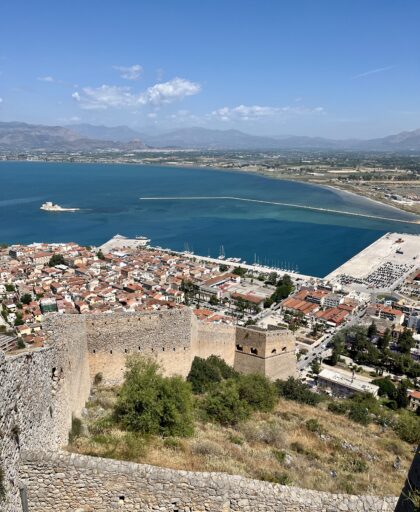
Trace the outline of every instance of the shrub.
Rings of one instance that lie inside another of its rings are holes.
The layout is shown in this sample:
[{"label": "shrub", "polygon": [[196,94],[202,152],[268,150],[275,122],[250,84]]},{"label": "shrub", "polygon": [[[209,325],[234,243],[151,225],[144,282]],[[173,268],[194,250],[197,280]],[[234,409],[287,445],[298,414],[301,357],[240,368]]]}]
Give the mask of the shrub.
[{"label": "shrub", "polygon": [[332,401],[334,402],[329,402],[327,407],[330,412],[337,414],[343,415],[347,413],[348,407],[345,402]]},{"label": "shrub", "polygon": [[159,366],[153,361],[137,357],[131,357],[127,362],[127,370],[124,383],[121,388],[115,411],[115,417],[122,427],[130,431],[145,434],[159,434],[165,436],[187,436],[193,434],[193,404],[190,384],[179,377],[164,378],[159,372]]},{"label": "shrub", "polygon": [[275,472],[271,473],[266,471],[260,471],[259,475],[259,479],[265,481],[282,485],[291,485],[292,482],[288,474],[284,472]]},{"label": "shrub", "polygon": [[350,406],[350,408],[348,413],[348,417],[352,420],[363,425],[368,425],[370,422],[370,416],[368,408],[362,403],[354,402]]},{"label": "shrub", "polygon": [[165,438],[163,443],[165,447],[175,451],[179,450],[183,447],[182,446],[179,440],[175,438],[171,437],[167,437],[169,438]]},{"label": "shrub", "polygon": [[204,409],[209,419],[211,419],[223,425],[234,425],[248,418],[250,414],[251,410],[246,401],[240,399],[237,384],[234,380],[230,379],[222,382],[215,388],[209,392],[204,402]]},{"label": "shrub", "polygon": [[299,380],[292,377],[288,377],[287,381],[277,380],[275,384],[278,392],[279,396],[302,403],[315,406],[323,399],[321,396],[309,390],[307,386]]},{"label": "shrub", "polygon": [[277,401],[277,395],[275,387],[266,376],[255,374],[250,374],[248,375],[243,375],[239,378],[238,385],[238,390],[240,399],[246,401],[249,406],[254,410],[258,410],[267,412],[272,411]]},{"label": "shrub", "polygon": [[317,419],[312,419],[307,420],[305,424],[306,428],[311,432],[316,433],[321,433],[323,432],[323,428],[322,427]]},{"label": "shrub", "polygon": [[75,417],[72,417],[72,420],[71,429],[69,433],[69,444],[70,444],[74,443],[76,439],[77,439],[81,436],[82,430],[82,422],[79,418]]},{"label": "shrub", "polygon": [[238,377],[238,373],[226,363],[218,356],[213,355],[206,359],[195,357],[192,364],[191,369],[186,380],[191,383],[192,387],[194,393],[203,393],[207,391],[216,383],[221,382],[223,379],[234,378]]},{"label": "shrub", "polygon": [[103,374],[100,372],[99,372],[95,374],[93,383],[96,387],[97,386],[102,383],[103,379]]},{"label": "shrub", "polygon": [[349,460],[345,465],[345,469],[350,472],[357,473],[363,473],[367,471],[368,469],[368,464],[364,460],[357,458],[356,458]]},{"label": "shrub", "polygon": [[279,463],[283,463],[285,461],[286,453],[285,451],[281,450],[273,449],[272,452],[274,457]]},{"label": "shrub", "polygon": [[106,416],[104,417],[99,419],[94,423],[90,425],[89,426],[89,432],[93,435],[101,435],[105,433],[111,429],[114,425],[114,420],[112,416]]},{"label": "shrub", "polygon": [[420,418],[416,416],[408,411],[404,411],[399,417],[397,421],[395,426],[395,430],[397,434],[402,440],[412,444],[418,444],[420,441]]},{"label": "shrub", "polygon": [[241,436],[234,434],[230,433],[232,434],[229,434],[228,438],[231,443],[238,445],[242,445],[244,444],[244,440]]}]

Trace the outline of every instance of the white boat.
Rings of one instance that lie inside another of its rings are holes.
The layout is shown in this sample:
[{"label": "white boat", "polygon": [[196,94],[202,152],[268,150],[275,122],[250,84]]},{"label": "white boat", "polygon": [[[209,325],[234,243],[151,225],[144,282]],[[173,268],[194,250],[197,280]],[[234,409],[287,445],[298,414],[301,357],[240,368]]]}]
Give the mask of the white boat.
[{"label": "white boat", "polygon": [[69,208],[61,207],[60,205],[52,203],[53,202],[46,202],[41,205],[40,209],[45,211],[58,212],[71,212],[78,211],[81,209],[79,208]]}]

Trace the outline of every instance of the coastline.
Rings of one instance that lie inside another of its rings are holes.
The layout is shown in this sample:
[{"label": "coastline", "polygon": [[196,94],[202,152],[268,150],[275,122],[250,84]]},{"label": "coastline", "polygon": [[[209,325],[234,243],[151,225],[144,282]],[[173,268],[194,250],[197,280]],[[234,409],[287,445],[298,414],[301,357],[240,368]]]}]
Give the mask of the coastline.
[{"label": "coastline", "polygon": [[401,213],[405,213],[413,218],[410,220],[416,220],[420,222],[420,216],[416,213],[378,199],[374,199],[367,195],[348,190],[339,186],[328,183],[325,184],[302,179],[294,178],[290,176],[276,175],[270,174],[261,170],[243,170],[242,168],[234,167],[225,168],[211,165],[196,165],[180,162],[179,164],[175,163],[170,164],[150,162],[145,163],[137,162],[125,162],[111,161],[107,162],[75,160],[71,161],[63,160],[56,160],[52,161],[44,160],[32,160],[17,159],[13,160],[2,160],[0,163],[5,162],[22,162],[51,164],[58,163],[62,164],[111,165],[136,166],[159,166],[167,168],[202,169],[206,169],[221,172],[248,174],[259,176],[273,180],[294,182],[332,190],[339,194],[345,195],[349,195],[363,199],[380,206],[384,206]]}]

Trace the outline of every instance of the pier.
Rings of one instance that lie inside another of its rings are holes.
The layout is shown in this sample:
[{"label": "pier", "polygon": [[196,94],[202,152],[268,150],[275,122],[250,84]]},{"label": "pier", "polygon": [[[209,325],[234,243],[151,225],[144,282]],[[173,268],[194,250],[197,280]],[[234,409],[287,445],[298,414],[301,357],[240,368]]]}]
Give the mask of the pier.
[{"label": "pier", "polygon": [[413,224],[418,225],[420,224],[420,220],[406,220],[360,213],[355,212],[343,211],[333,209],[311,206],[289,203],[256,199],[231,196],[184,196],[170,197],[159,196],[155,197],[140,197],[140,200],[145,201],[157,201],[174,200],[181,201],[196,200],[200,201],[209,200],[226,200],[248,202],[252,203],[274,205],[320,212],[351,216],[376,220],[395,222],[406,224]]}]

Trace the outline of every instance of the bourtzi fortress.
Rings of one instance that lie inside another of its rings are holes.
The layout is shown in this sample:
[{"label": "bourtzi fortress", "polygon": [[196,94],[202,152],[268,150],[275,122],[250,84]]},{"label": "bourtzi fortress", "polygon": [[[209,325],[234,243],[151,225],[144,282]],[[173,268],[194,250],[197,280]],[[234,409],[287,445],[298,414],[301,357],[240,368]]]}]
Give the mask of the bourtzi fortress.
[{"label": "bourtzi fortress", "polygon": [[102,372],[105,383],[116,384],[122,381],[127,356],[134,353],[156,357],[166,374],[187,375],[194,356],[206,358],[214,353],[242,372],[261,372],[273,379],[286,378],[296,373],[295,344],[293,334],[286,330],[264,331],[255,327],[245,328],[231,326],[200,324],[187,308],[160,312],[89,315],[51,315],[43,324],[49,338],[45,347],[6,356],[0,352],[0,416],[1,466],[4,472],[6,499],[0,506],[3,512],[68,512],[125,510],[170,512],[287,511],[295,512],[318,511],[392,511],[395,506],[395,499],[336,495],[261,482],[224,474],[194,473],[70,454],[61,450],[67,443],[72,416],[79,416],[90,394],[91,381],[97,373]]}]

